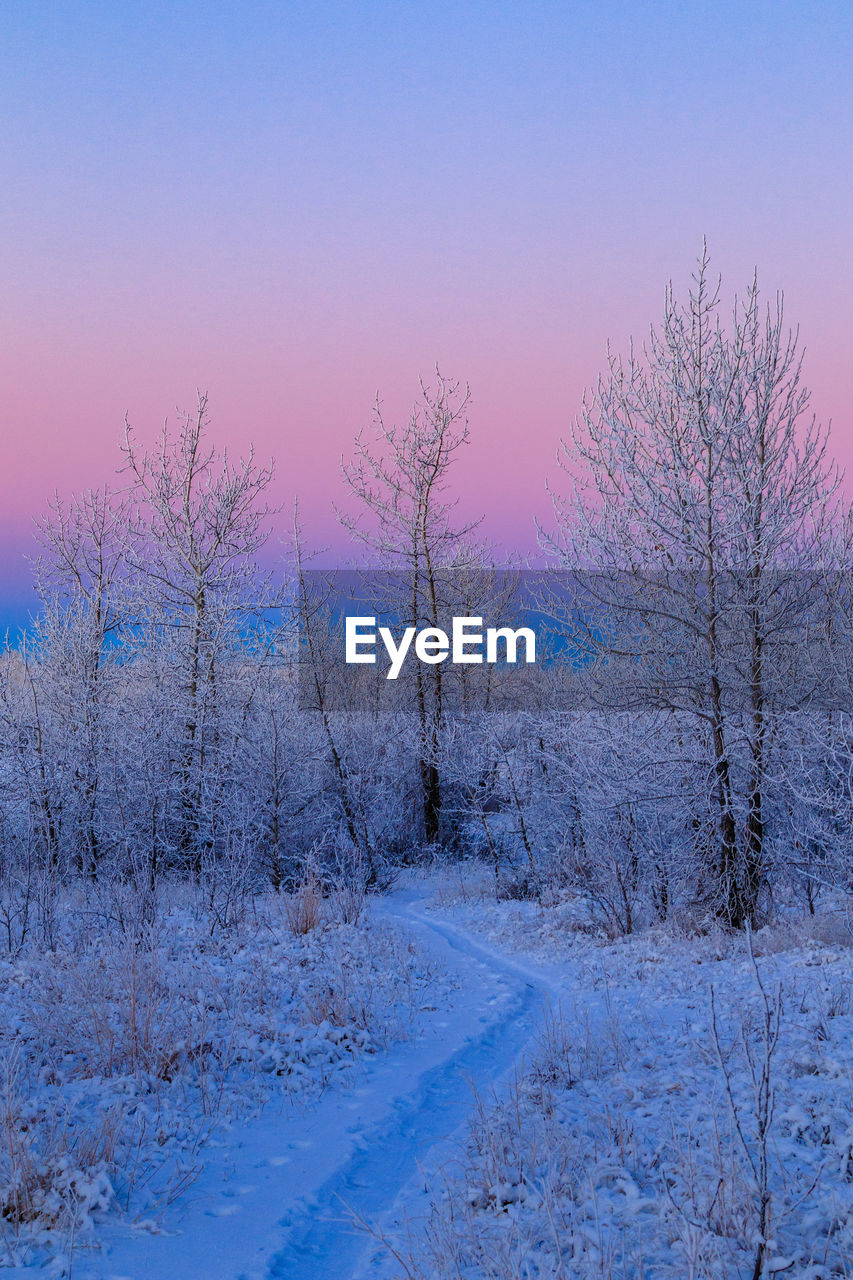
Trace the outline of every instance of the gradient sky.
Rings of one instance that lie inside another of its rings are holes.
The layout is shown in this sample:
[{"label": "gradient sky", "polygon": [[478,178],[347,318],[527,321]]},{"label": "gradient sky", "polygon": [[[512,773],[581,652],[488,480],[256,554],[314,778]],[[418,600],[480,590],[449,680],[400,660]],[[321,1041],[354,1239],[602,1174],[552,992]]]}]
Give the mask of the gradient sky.
[{"label": "gradient sky", "polygon": [[768,292],[784,286],[789,318],[801,326],[815,411],[834,422],[835,452],[853,464],[853,200],[853,4],[655,1],[519,3],[238,3],[13,0],[0,9],[0,210],[2,458],[0,465],[0,616],[16,620],[32,598],[24,555],[32,550],[31,521],[55,487],[65,494],[114,479],[125,412],[145,440],[201,387],[210,392],[214,434],[235,451],[249,443],[278,462],[275,500],[289,506],[298,490],[311,542],[341,546],[329,505],[341,492],[336,467],[380,391],[390,418],[404,416],[423,374],[435,367],[472,385],[472,444],[457,473],[465,512],[486,514],[485,531],[503,543],[532,548],[534,512],[545,516],[555,446],[602,364],[608,337],[619,347],[660,315],[666,280],[684,288],[704,234],[728,292],[742,288],[755,265]]}]

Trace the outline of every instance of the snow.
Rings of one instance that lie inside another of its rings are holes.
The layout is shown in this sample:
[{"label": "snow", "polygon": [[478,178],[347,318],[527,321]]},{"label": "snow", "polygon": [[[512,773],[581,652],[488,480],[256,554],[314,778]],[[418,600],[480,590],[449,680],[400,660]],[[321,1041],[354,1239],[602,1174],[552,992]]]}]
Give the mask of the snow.
[{"label": "snow", "polygon": [[451,927],[417,917],[418,891],[409,891],[376,910],[413,936],[419,952],[442,964],[453,980],[452,997],[428,1013],[418,1036],[362,1061],[343,1088],[326,1093],[297,1112],[273,1113],[269,1107],[257,1119],[222,1137],[170,1228],[178,1233],[139,1238],[101,1235],[105,1255],[75,1258],[74,1277],[104,1280],[119,1274],[133,1280],[151,1277],[259,1277],[318,1278],[369,1273],[377,1247],[364,1231],[353,1229],[353,1213],[381,1229],[382,1219],[434,1149],[449,1151],[471,1108],[471,1080],[483,1083],[508,1071],[535,1031],[541,994],[534,985],[518,979],[513,965],[491,960],[477,945]]},{"label": "snow", "polygon": [[292,1121],[326,1092],[351,1084],[366,1063],[417,1030],[427,1008],[446,1001],[449,983],[395,924],[366,917],[358,924],[327,917],[306,933],[293,934],[280,901],[256,903],[255,918],[236,931],[211,934],[205,913],[178,906],[164,913],[151,935],[100,927],[69,900],[55,948],[47,953],[34,949],[0,963],[0,1012],[5,1085],[0,1102],[5,1140],[0,1148],[5,1261],[10,1267],[44,1265],[54,1274],[102,1267],[93,1250],[123,1231],[142,1233],[147,1250],[158,1232],[170,1233],[189,1202],[209,1195],[211,1167],[221,1155],[223,1177],[250,1118],[279,1133],[269,1159],[289,1156]]},{"label": "snow", "polygon": [[[743,937],[678,938],[657,930],[613,944],[579,929],[572,904],[499,903],[469,895],[453,904],[445,890],[440,914],[499,954],[511,954],[557,996],[536,1046],[507,1095],[482,1108],[461,1144],[454,1172],[437,1180],[424,1199],[422,1220],[407,1257],[406,1276],[512,1277],[516,1276],[737,1277],[751,1273],[759,1238],[755,1169],[760,1167],[757,1096],[762,1070],[764,1006],[759,979],[772,1010],[778,989],[782,1002],[781,1033],[772,1061],[772,1115],[767,1154],[772,1198],[764,1271],[814,1279],[847,1274],[853,1245],[853,1059],[850,949],[813,941],[800,945],[794,932],[764,930],[754,938],[755,964]],[[712,989],[719,1033],[715,1041],[712,1020]]]},{"label": "snow", "polygon": [[[764,1020],[781,990],[780,1038],[771,1061],[773,1105],[767,1149],[771,1203],[763,1272],[816,1280],[848,1274],[853,1247],[853,958],[841,932],[825,929],[826,942],[797,922],[755,934],[752,959],[745,939],[717,932],[691,938],[660,928],[615,943],[595,933],[576,901],[496,902],[479,870],[454,883],[449,875],[410,875],[392,894],[376,899],[359,925],[329,924],[304,936],[260,931],[243,950],[214,946],[225,986],[247,990],[246,973],[261,965],[265,982],[250,987],[251,1027],[230,1016],[236,1050],[225,1076],[224,1103],[204,1143],[194,1148],[194,1178],[174,1198],[147,1214],[141,1192],[130,1214],[117,1214],[115,1188],[102,1172],[81,1181],[70,1166],[55,1171],[55,1195],[75,1198],[81,1210],[75,1239],[31,1240],[25,1262],[83,1280],[361,1280],[535,1277],[689,1277],[727,1280],[750,1274],[759,1241],[755,1170],[760,1164],[756,1083],[762,1075]],[[126,1071],[82,1082],[72,1060],[60,1082],[85,1112],[120,1089],[139,1106],[139,1077]],[[39,978],[38,958],[14,962],[3,999],[19,1041],[32,1034],[21,992]],[[185,1069],[158,1088],[161,1115],[173,1086],[180,1084],[180,1117],[199,1119],[199,1082]],[[183,916],[170,934],[176,965],[187,974],[187,949],[199,964],[199,939]],[[339,995],[347,972],[346,1017],[319,1018],[320,996]],[[314,1010],[311,1020],[293,1015],[302,1000]],[[183,1152],[174,1122],[166,1146]]]}]

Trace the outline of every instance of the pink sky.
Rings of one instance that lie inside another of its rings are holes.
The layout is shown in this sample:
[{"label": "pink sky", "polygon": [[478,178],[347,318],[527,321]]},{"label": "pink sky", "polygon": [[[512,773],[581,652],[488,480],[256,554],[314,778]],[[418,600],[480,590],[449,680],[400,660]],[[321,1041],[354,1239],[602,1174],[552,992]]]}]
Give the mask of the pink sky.
[{"label": "pink sky", "polygon": [[0,601],[24,597],[31,521],[55,486],[64,494],[114,479],[124,413],[144,440],[200,387],[209,391],[215,437],[238,453],[252,440],[260,456],[277,458],[276,500],[288,510],[297,491],[311,541],[341,546],[330,503],[342,494],[336,468],[380,390],[390,417],[402,417],[433,366],[472,385],[471,446],[456,475],[466,513],[486,513],[485,532],[506,546],[533,547],[533,515],[545,516],[555,446],[604,361],[605,342],[620,348],[660,316],[666,279],[684,289],[704,233],[728,295],[744,286],[755,264],[767,293],[785,288],[789,320],[800,326],[815,411],[833,422],[836,454],[853,465],[851,178],[853,15],[839,2],[806,19],[799,5],[654,5],[427,6],[404,17],[396,5],[287,7],[261,3],[204,20],[199,6],[153,6],[143,22],[88,0],[10,17],[0,67],[0,116],[5,122],[0,369],[4,440],[0,516]]}]

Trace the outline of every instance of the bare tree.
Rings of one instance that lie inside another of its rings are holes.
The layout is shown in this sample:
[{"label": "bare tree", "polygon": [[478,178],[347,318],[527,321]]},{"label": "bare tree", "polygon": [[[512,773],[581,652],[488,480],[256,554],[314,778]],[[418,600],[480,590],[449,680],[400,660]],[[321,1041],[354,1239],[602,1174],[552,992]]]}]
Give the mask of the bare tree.
[{"label": "bare tree", "polygon": [[64,681],[65,740],[74,753],[72,790],[80,796],[79,814],[74,834],[76,866],[95,875],[101,852],[99,809],[103,773],[108,752],[104,739],[105,716],[111,684],[105,679],[104,664],[116,651],[120,628],[127,620],[127,559],[133,544],[131,505],[126,495],[116,494],[106,488],[87,491],[64,503],[55,492],[46,515],[35,522],[42,550],[35,563],[37,590],[41,598],[43,613],[37,628],[42,645],[52,649],[52,671]]},{"label": "bare tree", "polygon": [[[378,400],[375,408],[373,439],[358,435],[353,460],[343,464],[343,476],[360,509],[356,515],[340,515],[345,528],[377,557],[378,566],[397,572],[408,598],[397,602],[403,625],[439,627],[442,608],[442,575],[449,567],[463,567],[472,556],[468,540],[481,521],[455,523],[453,517],[458,500],[448,498],[450,472],[458,452],[468,441],[467,411],[470,395],[468,388],[447,380],[437,370],[434,390],[421,382],[421,398],[403,427],[385,424]],[[440,663],[425,672],[419,663],[415,675],[416,704],[420,738],[418,766],[423,830],[427,844],[438,842],[441,826],[440,731],[443,713],[443,677]]]},{"label": "bare tree", "polygon": [[805,572],[823,565],[824,547],[837,518],[837,476],[826,460],[827,433],[807,417],[808,394],[802,384],[797,337],[784,328],[781,298],[764,312],[754,279],[727,329],[719,317],[719,283],[711,284],[707,251],[703,250],[686,304],[680,304],[668,288],[662,330],[653,330],[641,353],[632,348],[625,361],[609,353],[607,370],[583,405],[569,445],[562,445],[558,461],[575,479],[571,498],[555,497],[556,530],[542,540],[565,567],[593,570],[586,579],[594,604],[588,638],[603,657],[627,653],[637,701],[673,712],[673,741],[685,727],[705,744],[707,771],[704,783],[713,804],[716,834],[702,876],[711,879],[714,910],[735,927],[752,919],[764,879],[767,815],[768,749],[774,733],[773,708],[794,645],[792,597]]},{"label": "bare tree", "polygon": [[199,395],[195,412],[183,416],[176,431],[165,425],[155,450],[141,450],[128,423],[123,448],[141,518],[141,539],[133,564],[155,638],[171,633],[182,672],[179,700],[181,719],[177,785],[180,811],[179,849],[199,872],[203,850],[211,845],[210,834],[201,831],[200,818],[211,761],[218,748],[217,709],[218,662],[236,641],[245,640],[252,617],[275,602],[258,578],[254,558],[267,540],[267,518],[272,512],[263,499],[273,476],[272,466],[258,467],[252,453],[235,463],[209,443],[207,395]]}]

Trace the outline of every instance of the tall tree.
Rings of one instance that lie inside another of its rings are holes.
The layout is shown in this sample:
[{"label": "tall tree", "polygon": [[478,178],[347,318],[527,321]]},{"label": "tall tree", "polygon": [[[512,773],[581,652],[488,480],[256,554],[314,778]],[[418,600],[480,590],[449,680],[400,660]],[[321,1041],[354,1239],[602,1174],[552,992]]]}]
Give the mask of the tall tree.
[{"label": "tall tree", "polygon": [[640,700],[671,710],[679,725],[690,722],[706,746],[707,786],[716,834],[700,879],[711,884],[714,909],[735,927],[753,918],[764,879],[767,827],[768,750],[783,672],[791,668],[792,594],[805,569],[819,569],[837,516],[837,476],[826,460],[827,433],[809,417],[796,335],[785,330],[781,298],[763,310],[755,278],[726,328],[719,315],[720,284],[711,282],[707,250],[703,250],[687,301],[681,305],[668,288],[662,328],[623,361],[609,352],[607,369],[584,402],[569,444],[561,445],[559,464],[575,478],[571,497],[555,498],[556,530],[543,540],[564,566],[589,568],[587,585],[604,626],[589,629],[602,655],[630,652],[629,675]]},{"label": "tall tree", "polygon": [[[471,557],[469,538],[481,521],[455,523],[454,514],[458,500],[448,497],[452,465],[469,437],[467,414],[470,391],[436,373],[436,385],[432,388],[421,382],[421,396],[403,427],[386,424],[377,400],[372,436],[358,435],[352,460],[343,464],[343,476],[360,509],[355,515],[344,514],[340,518],[356,539],[377,556],[377,566],[394,571],[408,599],[397,601],[403,625],[439,627],[443,608],[442,579],[449,568],[466,566]],[[440,770],[440,733],[444,708],[442,664],[435,664],[425,671],[419,662],[415,672],[415,693],[419,732],[418,766],[423,834],[428,845],[440,837],[442,793]]]},{"label": "tall tree", "polygon": [[200,395],[194,412],[183,415],[176,430],[164,426],[156,449],[141,449],[127,424],[123,449],[140,513],[140,549],[133,562],[153,636],[164,650],[170,638],[181,674],[176,691],[179,743],[176,778],[180,812],[178,846],[198,874],[203,853],[212,846],[210,833],[201,822],[203,800],[208,797],[207,812],[215,816],[214,793],[207,788],[219,750],[217,687],[220,660],[236,644],[245,644],[253,615],[273,602],[258,579],[255,558],[267,539],[267,517],[272,513],[264,498],[274,470],[256,465],[253,453],[235,463],[208,441],[207,395]]},{"label": "tall tree", "polygon": [[78,801],[70,835],[78,868],[94,875],[102,852],[100,803],[109,749],[105,739],[105,716],[113,682],[105,678],[105,662],[115,654],[120,630],[127,617],[127,563],[134,535],[128,496],[105,489],[87,491],[65,503],[55,493],[46,514],[36,521],[36,534],[42,550],[36,560],[36,586],[43,609],[35,630],[40,642],[42,675],[48,668],[63,687],[63,696],[55,697],[71,775],[66,807],[75,795]]}]

